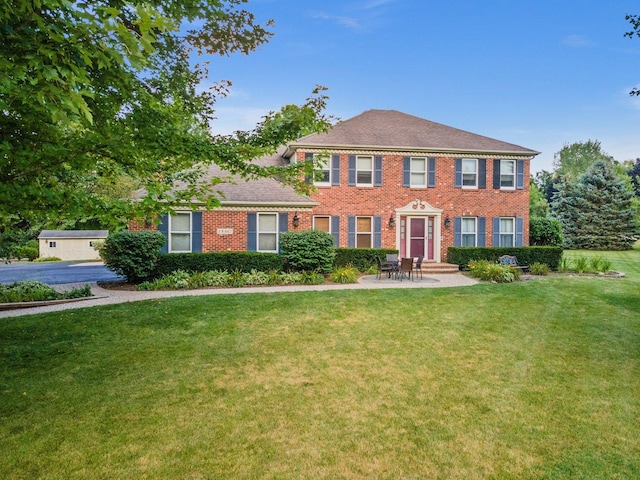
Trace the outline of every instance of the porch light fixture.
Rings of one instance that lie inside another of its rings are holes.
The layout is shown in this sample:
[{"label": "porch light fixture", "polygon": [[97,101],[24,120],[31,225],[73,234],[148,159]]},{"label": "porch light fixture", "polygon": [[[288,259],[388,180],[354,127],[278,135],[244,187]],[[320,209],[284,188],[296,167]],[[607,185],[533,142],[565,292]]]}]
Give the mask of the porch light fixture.
[{"label": "porch light fixture", "polygon": [[449,229],[451,224],[451,221],[449,217],[447,216],[444,221],[444,225],[446,229]]},{"label": "porch light fixture", "polygon": [[392,213],[389,219],[389,220],[388,224],[390,228],[394,228],[396,224],[395,222],[395,218]]},{"label": "porch light fixture", "polygon": [[298,227],[299,225],[300,220],[297,214],[298,213],[295,213],[292,221],[293,227]]}]

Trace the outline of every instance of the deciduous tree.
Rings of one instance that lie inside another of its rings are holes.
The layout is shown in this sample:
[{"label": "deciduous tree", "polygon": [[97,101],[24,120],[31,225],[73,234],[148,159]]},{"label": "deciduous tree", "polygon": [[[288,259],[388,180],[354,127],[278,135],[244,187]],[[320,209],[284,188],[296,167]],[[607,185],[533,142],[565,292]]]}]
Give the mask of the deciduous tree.
[{"label": "deciduous tree", "polygon": [[[265,169],[251,163],[252,159],[274,151],[277,146],[308,133],[325,130],[330,123],[321,113],[326,102],[322,87],[317,89],[303,105],[288,105],[268,116],[252,131],[217,137],[209,133],[215,99],[226,92],[229,83],[222,82],[203,89],[208,74],[203,64],[192,64],[195,53],[227,55],[237,52],[246,54],[271,38],[271,23],[260,24],[243,6],[246,0],[125,0],[119,1],[15,0],[0,9],[0,220],[5,225],[18,221],[31,221],[53,216],[59,220],[101,218],[106,224],[126,223],[130,217],[152,217],[176,205],[200,200],[213,207],[218,199],[210,191],[220,179],[207,179],[202,174],[213,161],[227,171],[247,178],[276,174],[293,183],[301,175],[294,169]],[[139,201],[115,196],[110,186],[124,178],[131,178],[148,193]],[[181,189],[173,188],[180,181]]]}]

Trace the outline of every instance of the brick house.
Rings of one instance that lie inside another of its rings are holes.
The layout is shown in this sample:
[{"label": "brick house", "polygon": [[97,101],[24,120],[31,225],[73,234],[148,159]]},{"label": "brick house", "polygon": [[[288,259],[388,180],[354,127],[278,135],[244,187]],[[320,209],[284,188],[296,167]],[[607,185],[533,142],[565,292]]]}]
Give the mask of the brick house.
[{"label": "brick house", "polygon": [[[222,184],[216,188],[224,194],[220,207],[210,211],[180,211],[162,218],[159,228],[169,238],[164,251],[175,252],[224,251],[228,250],[277,252],[280,233],[289,230],[321,229],[333,234],[336,246],[362,248],[381,247],[398,249],[401,256],[424,257],[427,262],[446,262],[447,246],[528,246],[530,160],[540,152],[457,129],[392,110],[370,110],[334,126],[327,134],[312,134],[283,147],[277,154],[259,161],[265,164],[277,165],[314,160],[319,168],[313,180],[315,191],[309,196],[302,196],[272,178],[253,181]],[[211,175],[225,175],[212,166]]]}]

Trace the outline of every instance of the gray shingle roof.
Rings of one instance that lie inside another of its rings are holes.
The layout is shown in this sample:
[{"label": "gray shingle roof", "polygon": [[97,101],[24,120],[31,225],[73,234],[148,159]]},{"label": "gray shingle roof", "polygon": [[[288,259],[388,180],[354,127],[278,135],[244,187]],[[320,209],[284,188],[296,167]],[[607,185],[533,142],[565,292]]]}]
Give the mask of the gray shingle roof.
[{"label": "gray shingle roof", "polygon": [[61,238],[70,239],[85,238],[89,239],[100,238],[107,238],[110,233],[106,230],[42,230],[37,239]]},{"label": "gray shingle roof", "polygon": [[413,150],[422,150],[438,152],[450,152],[497,153],[535,156],[538,152],[516,145],[451,127],[394,110],[368,110],[359,115],[339,123],[325,134],[312,134],[301,138],[290,145],[291,149],[310,147],[374,148],[412,151]]}]

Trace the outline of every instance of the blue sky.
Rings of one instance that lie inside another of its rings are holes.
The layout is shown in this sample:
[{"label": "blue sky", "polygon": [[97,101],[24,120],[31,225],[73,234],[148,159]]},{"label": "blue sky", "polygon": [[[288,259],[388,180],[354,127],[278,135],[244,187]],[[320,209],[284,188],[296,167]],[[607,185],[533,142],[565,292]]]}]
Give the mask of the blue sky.
[{"label": "blue sky", "polygon": [[369,109],[394,109],[468,131],[524,146],[542,152],[532,163],[532,171],[551,170],[554,155],[567,143],[599,139],[605,152],[620,160],[640,158],[640,98],[629,97],[629,89],[640,85],[640,38],[632,40],[622,36],[630,27],[624,14],[640,14],[640,2],[623,0],[555,0],[250,0],[246,7],[262,20],[275,19],[274,37],[252,54],[210,59],[210,80],[231,80],[231,94],[217,103],[217,120],[213,125],[215,134],[251,129],[265,113],[288,103],[302,103],[317,83],[329,87],[327,113],[345,120]]}]

